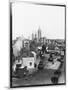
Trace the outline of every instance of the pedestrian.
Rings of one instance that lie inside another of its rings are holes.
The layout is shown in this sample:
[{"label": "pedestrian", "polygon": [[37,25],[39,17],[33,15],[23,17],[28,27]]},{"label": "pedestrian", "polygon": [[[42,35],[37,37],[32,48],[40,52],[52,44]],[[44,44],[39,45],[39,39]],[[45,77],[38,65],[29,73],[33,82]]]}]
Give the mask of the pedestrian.
[{"label": "pedestrian", "polygon": [[45,53],[46,53],[46,45],[42,45],[42,52]]},{"label": "pedestrian", "polygon": [[51,52],[49,59],[48,60],[48,61],[53,62],[53,57]]}]

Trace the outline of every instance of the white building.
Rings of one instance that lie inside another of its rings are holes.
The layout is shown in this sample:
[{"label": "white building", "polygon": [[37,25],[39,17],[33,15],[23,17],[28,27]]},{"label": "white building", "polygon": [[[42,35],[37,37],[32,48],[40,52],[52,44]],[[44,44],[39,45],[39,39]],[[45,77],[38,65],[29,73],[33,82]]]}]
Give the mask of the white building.
[{"label": "white building", "polygon": [[34,69],[34,64],[35,62],[34,57],[25,57],[21,59],[23,60],[23,66],[27,66],[27,70],[32,69]]},{"label": "white building", "polygon": [[25,66],[27,66],[27,70],[32,69],[34,69],[34,65],[36,61],[36,53],[32,51],[31,53],[33,54],[33,57],[22,57],[24,67]]}]

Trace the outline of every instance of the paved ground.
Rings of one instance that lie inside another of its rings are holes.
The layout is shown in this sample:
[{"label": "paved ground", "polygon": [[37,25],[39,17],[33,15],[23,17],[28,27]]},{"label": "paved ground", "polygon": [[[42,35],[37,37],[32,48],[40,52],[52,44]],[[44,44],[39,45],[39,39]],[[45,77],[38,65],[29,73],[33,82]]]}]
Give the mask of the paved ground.
[{"label": "paved ground", "polygon": [[[38,71],[32,75],[30,75],[26,77],[18,79],[17,78],[13,78],[13,84],[11,85],[16,86],[20,86],[29,85],[33,85],[46,84],[52,84],[51,80],[51,76],[52,78],[54,76],[53,72],[54,74],[54,70],[48,70],[44,69],[46,70]],[[59,83],[64,83],[65,82],[64,79],[64,72],[63,72],[59,79]]]},{"label": "paved ground", "polygon": [[[39,70],[33,74],[26,77],[18,78],[12,78],[12,86],[20,86],[29,85],[33,85],[46,84],[52,84],[51,79],[51,77],[55,76],[54,75],[54,71],[56,70],[49,69],[45,69],[41,71],[39,71]],[[59,78],[58,84],[59,83],[65,83],[65,79],[64,70],[64,66],[63,64],[62,71],[62,72]],[[50,55],[45,55],[48,56]]]},{"label": "paved ground", "polygon": [[[44,84],[50,84],[51,83],[50,79],[50,75],[51,76],[53,72],[46,70],[42,70],[44,71],[38,71],[32,75],[30,75],[24,78],[18,79],[13,79],[13,84],[14,86],[23,85],[31,85]],[[50,73],[50,74],[49,75],[49,73]]]}]

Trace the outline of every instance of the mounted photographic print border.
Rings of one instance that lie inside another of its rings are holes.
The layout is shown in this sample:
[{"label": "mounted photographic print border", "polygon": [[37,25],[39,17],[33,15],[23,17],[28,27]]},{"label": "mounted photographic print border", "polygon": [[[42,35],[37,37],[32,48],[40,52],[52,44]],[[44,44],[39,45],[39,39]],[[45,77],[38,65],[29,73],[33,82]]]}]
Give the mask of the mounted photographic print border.
[{"label": "mounted photographic print border", "polygon": [[[33,84],[29,85],[20,85],[16,86],[18,85],[14,86],[13,83],[12,76],[13,78],[12,69],[12,62],[13,64],[12,59],[13,52],[12,45],[13,45],[12,42],[12,33],[13,35],[12,30],[12,26],[13,28],[12,23],[13,23],[12,18],[13,18],[12,11],[12,4],[17,2],[10,2],[10,88],[14,88],[25,87],[30,87],[43,86],[47,86],[60,85],[65,85],[66,83],[66,5],[54,4],[49,4],[41,3],[29,2],[21,1],[17,1],[18,4],[18,2],[23,3],[23,2],[29,4],[27,3],[39,6],[46,6],[59,7],[64,7],[65,10],[64,14],[65,18],[64,16],[65,20],[64,18],[65,22],[64,20],[65,24],[64,26],[65,28],[65,36],[64,34],[65,38],[65,56],[64,69],[65,71],[64,72],[65,76],[64,74],[65,82],[64,83],[60,83],[54,84],[56,83],[52,84],[43,84],[31,85]],[[26,78],[26,80],[27,80],[27,79]]]}]

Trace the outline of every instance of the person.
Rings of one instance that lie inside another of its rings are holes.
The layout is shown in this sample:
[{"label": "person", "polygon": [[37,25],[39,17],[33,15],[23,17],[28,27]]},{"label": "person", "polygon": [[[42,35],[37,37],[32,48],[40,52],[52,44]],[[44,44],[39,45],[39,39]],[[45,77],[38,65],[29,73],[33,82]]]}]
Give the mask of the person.
[{"label": "person", "polygon": [[54,84],[58,84],[58,77],[54,76],[52,77],[51,78],[51,82]]},{"label": "person", "polygon": [[48,61],[53,62],[53,57],[51,52],[49,59],[48,60]]},{"label": "person", "polygon": [[16,68],[17,70],[20,66],[21,68],[22,62],[22,60],[17,60],[16,64]]},{"label": "person", "polygon": [[44,69],[43,61],[40,61],[38,65],[38,70],[40,70]]},{"label": "person", "polygon": [[42,45],[42,52],[45,53],[46,51],[46,45]]},{"label": "person", "polygon": [[20,66],[21,68],[22,62],[22,60],[16,60],[14,63],[12,69],[13,67],[13,72],[17,72],[16,71]]},{"label": "person", "polygon": [[39,56],[40,54],[40,60],[44,60],[45,57],[42,51],[41,50]]}]

